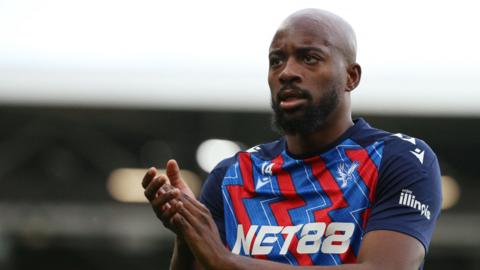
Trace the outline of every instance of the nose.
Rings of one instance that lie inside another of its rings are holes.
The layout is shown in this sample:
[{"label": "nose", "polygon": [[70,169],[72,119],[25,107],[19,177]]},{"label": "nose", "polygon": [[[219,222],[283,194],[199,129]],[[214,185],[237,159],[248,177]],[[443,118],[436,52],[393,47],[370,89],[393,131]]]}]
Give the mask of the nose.
[{"label": "nose", "polygon": [[287,60],[288,61],[284,64],[283,68],[279,74],[279,79],[281,84],[293,83],[297,83],[301,82],[302,78],[300,71],[300,67],[299,67],[298,63],[296,63],[295,59],[291,58]]}]

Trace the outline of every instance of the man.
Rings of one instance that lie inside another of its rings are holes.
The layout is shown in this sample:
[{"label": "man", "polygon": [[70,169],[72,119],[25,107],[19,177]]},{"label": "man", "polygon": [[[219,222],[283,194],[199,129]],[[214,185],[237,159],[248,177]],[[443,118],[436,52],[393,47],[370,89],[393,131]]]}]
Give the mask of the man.
[{"label": "man", "polygon": [[360,82],[361,68],[356,62],[356,40],[352,28],[340,17],[322,10],[308,9],[295,12],[283,22],[273,38],[269,53],[270,66],[268,78],[275,126],[286,135],[273,143],[259,145],[223,161],[210,173],[198,202],[181,178],[177,163],[172,160],[167,163],[167,176],[157,176],[154,167],[147,172],[142,184],[155,212],[165,225],[177,234],[171,269],[190,269],[194,267],[206,269],[303,269],[309,265],[317,265],[307,269],[420,269],[441,207],[440,173],[436,156],[423,141],[400,134],[393,134],[370,127],[363,119],[351,120],[350,93]]}]

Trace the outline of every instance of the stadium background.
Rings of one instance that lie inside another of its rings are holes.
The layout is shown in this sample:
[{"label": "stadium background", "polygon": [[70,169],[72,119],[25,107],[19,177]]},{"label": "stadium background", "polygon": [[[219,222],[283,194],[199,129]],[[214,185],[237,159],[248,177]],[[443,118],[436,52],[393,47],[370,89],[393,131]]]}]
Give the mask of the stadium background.
[{"label": "stadium background", "polygon": [[266,79],[268,43],[280,21],[291,12],[304,7],[318,7],[333,11],[348,20],[356,30],[359,44],[358,60],[364,72],[360,87],[353,94],[354,115],[363,117],[376,127],[421,138],[428,142],[438,155],[442,169],[445,203],[428,255],[425,269],[480,269],[479,205],[477,201],[480,191],[477,154],[480,150],[480,98],[476,81],[480,74],[479,39],[472,34],[480,23],[473,1],[403,1],[395,4],[376,1],[271,1],[254,2],[200,1],[171,3],[156,1],[68,1],[0,0],[0,269],[167,269],[174,236],[164,229],[142,197],[139,177],[149,165],[160,167],[170,158],[177,158],[189,181],[198,188],[213,163],[233,152],[278,137],[271,129]]}]

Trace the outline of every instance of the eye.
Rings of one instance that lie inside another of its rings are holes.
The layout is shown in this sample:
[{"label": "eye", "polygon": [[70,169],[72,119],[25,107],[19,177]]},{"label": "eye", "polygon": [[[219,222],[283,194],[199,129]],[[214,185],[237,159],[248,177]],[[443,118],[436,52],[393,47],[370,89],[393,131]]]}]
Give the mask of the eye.
[{"label": "eye", "polygon": [[319,60],[319,59],[313,56],[309,55],[305,55],[303,58],[303,61],[307,64],[311,65],[312,64],[316,64]]},{"label": "eye", "polygon": [[283,62],[283,59],[281,57],[277,56],[271,56],[269,60],[270,64],[270,67],[276,67],[280,66]]}]

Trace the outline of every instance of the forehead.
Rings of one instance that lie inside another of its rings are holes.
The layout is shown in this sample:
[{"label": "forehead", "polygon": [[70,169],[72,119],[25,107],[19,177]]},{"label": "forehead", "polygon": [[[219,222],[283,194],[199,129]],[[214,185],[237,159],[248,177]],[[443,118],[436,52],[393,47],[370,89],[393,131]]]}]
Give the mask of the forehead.
[{"label": "forehead", "polygon": [[287,22],[278,29],[274,36],[270,46],[270,50],[280,49],[286,46],[306,46],[327,47],[331,47],[335,41],[332,32],[327,25],[319,21],[301,20],[302,21]]}]

